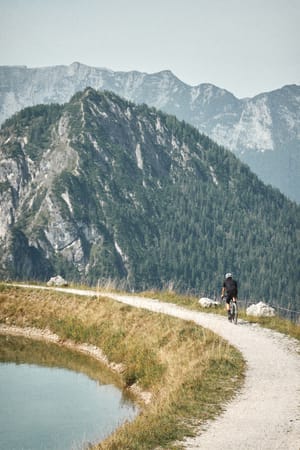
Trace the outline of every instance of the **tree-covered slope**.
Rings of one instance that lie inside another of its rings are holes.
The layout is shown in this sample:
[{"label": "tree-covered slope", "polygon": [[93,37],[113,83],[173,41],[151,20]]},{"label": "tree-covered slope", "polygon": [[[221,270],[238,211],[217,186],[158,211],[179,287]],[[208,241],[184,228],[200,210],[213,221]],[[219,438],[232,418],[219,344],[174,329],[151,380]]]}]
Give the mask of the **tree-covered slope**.
[{"label": "tree-covered slope", "polygon": [[144,105],[137,106],[111,93],[94,91],[90,88],[77,94],[65,105],[38,106],[26,109],[9,119],[2,127],[0,137],[0,191],[1,203],[0,226],[1,252],[1,277],[45,279],[58,272],[69,279],[95,284],[100,279],[114,279],[124,283],[128,289],[141,289],[170,285],[181,290],[192,289],[210,294],[220,289],[223,275],[226,271],[233,271],[240,284],[240,295],[286,304],[297,304],[299,297],[299,229],[300,209],[277,191],[265,186],[251,171],[230,153],[187,124]]}]

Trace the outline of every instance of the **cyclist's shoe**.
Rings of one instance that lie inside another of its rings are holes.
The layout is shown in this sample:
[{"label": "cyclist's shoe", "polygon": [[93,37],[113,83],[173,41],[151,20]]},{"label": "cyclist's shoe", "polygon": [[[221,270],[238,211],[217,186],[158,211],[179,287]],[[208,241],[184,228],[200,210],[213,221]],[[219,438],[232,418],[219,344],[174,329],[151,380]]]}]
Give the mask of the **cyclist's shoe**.
[{"label": "cyclist's shoe", "polygon": [[231,323],[232,319],[232,315],[230,311],[228,311],[228,319]]}]

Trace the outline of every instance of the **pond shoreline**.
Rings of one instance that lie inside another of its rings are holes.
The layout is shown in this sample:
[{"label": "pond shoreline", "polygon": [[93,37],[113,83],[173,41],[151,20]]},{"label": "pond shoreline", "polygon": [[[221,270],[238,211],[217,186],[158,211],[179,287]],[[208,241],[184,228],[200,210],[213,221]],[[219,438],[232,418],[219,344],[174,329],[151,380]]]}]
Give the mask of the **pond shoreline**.
[{"label": "pond shoreline", "polygon": [[[30,327],[24,327],[24,328],[11,325],[0,324],[0,335],[8,335],[25,337],[30,339],[44,341],[54,343],[86,355],[97,360],[103,364],[108,368],[115,373],[120,374],[125,370],[124,364],[117,364],[109,361],[107,357],[101,349],[88,343],[78,344],[70,340],[64,340],[47,329],[41,329]],[[136,398],[138,402],[146,405],[150,403],[152,396],[150,392],[143,391],[136,383],[131,386],[125,388]]]}]

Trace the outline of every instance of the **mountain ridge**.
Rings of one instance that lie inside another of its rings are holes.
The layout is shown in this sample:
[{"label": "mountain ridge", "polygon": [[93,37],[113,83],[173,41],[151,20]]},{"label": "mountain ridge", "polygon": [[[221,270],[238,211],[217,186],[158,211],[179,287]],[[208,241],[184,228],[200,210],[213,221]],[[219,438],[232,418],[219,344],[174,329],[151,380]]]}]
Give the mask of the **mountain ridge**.
[{"label": "mountain ridge", "polygon": [[266,183],[278,188],[293,200],[300,203],[300,119],[299,115],[300,105],[300,86],[290,85],[268,92],[258,94],[252,98],[239,99],[229,92],[208,83],[190,86],[179,79],[172,72],[167,70],[151,74],[136,71],[124,72],[115,72],[109,69],[90,67],[76,62],[68,66],[52,66],[44,68],[0,67],[0,122],[18,110],[30,105],[44,103],[66,103],[75,92],[84,90],[87,86],[102,90],[109,90],[135,103],[146,103],[191,124],[220,144],[231,150],[256,173]]},{"label": "mountain ridge", "polygon": [[15,65],[0,65],[0,68],[9,69],[15,68],[18,69],[25,69],[30,71],[49,70],[58,68],[62,68],[66,69],[74,67],[76,69],[80,68],[93,69],[107,72],[113,74],[122,74],[126,75],[135,74],[139,76],[153,76],[163,74],[170,74],[173,79],[175,79],[186,86],[190,88],[195,88],[203,86],[212,86],[220,90],[224,91],[228,93],[238,100],[244,100],[253,99],[258,96],[275,92],[287,87],[287,88],[292,87],[292,88],[300,86],[296,83],[292,83],[284,84],[282,86],[269,90],[264,90],[258,93],[251,96],[239,96],[227,89],[209,82],[203,82],[195,84],[190,84],[184,81],[180,78],[170,69],[163,69],[159,71],[151,72],[147,72],[134,69],[132,70],[115,70],[108,67],[102,66],[91,66],[87,64],[78,61],[74,61],[69,64],[60,64],[40,66],[29,66],[25,64]]}]

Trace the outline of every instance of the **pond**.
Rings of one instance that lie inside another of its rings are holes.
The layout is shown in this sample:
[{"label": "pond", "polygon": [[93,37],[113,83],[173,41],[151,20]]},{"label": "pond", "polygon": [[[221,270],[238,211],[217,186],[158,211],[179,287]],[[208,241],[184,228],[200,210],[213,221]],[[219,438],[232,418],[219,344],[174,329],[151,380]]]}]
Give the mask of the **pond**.
[{"label": "pond", "polygon": [[19,450],[76,450],[88,448],[89,444],[98,442],[105,438],[115,429],[127,420],[133,420],[139,412],[130,399],[126,398],[118,386],[118,379],[112,379],[113,375],[103,365],[92,359],[53,344],[47,344],[18,337],[0,336],[0,448]]}]

